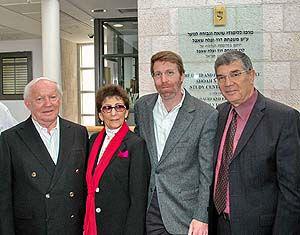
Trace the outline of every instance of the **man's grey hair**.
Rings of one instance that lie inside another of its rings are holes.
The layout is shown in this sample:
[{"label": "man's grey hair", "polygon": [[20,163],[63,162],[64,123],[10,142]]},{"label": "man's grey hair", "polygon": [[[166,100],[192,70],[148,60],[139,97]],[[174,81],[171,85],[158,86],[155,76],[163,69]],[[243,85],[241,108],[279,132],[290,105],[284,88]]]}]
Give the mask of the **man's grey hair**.
[{"label": "man's grey hair", "polygon": [[62,91],[58,83],[57,82],[46,77],[38,77],[40,78],[35,78],[28,83],[25,87],[24,89],[24,93],[23,96],[24,100],[29,98],[31,91],[32,86],[38,82],[42,80],[45,80],[55,83],[57,91],[60,97],[62,97]]},{"label": "man's grey hair", "polygon": [[251,60],[245,53],[239,51],[233,50],[232,51],[228,51],[217,57],[214,67],[216,73],[218,67],[222,65],[228,65],[234,62],[235,61],[240,61],[242,65],[244,70],[249,71],[247,70],[252,70],[253,68]]}]

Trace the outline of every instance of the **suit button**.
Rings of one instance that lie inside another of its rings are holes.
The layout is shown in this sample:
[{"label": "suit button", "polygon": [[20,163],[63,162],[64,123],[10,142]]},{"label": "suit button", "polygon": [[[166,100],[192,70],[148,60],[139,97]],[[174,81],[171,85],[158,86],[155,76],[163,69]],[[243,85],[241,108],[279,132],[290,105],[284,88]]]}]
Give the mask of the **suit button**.
[{"label": "suit button", "polygon": [[155,174],[159,174],[159,170],[156,169],[155,172]]},{"label": "suit button", "polygon": [[75,216],[73,213],[70,217],[70,218],[74,218]]},{"label": "suit button", "polygon": [[78,168],[74,171],[78,174],[79,173],[79,169]]},{"label": "suit button", "polygon": [[69,194],[70,197],[74,197],[74,192],[71,191]]},{"label": "suit button", "polygon": [[101,208],[96,208],[96,213],[100,213],[101,212]]},{"label": "suit button", "polygon": [[48,199],[50,198],[50,194],[48,193],[44,196]]},{"label": "suit button", "polygon": [[100,190],[98,186],[95,191],[96,192],[98,193]]},{"label": "suit button", "polygon": [[34,170],[31,174],[32,178],[34,178],[38,175],[37,174]]}]

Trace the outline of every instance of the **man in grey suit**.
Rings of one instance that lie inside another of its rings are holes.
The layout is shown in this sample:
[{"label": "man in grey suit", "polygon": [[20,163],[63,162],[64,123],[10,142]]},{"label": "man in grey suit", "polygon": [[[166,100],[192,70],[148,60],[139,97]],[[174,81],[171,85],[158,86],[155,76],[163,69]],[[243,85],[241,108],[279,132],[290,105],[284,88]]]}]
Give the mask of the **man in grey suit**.
[{"label": "man in grey suit", "polygon": [[220,90],[228,102],[218,105],[219,117],[215,155],[215,174],[212,195],[210,234],[227,235],[276,235],[300,235],[300,113],[294,109],[265,97],[254,88],[255,73],[250,59],[246,54],[236,51],[229,51],[218,57],[215,63],[215,70]]},{"label": "man in grey suit", "polygon": [[0,140],[0,235],[63,235],[67,234],[82,235],[84,209],[86,192],[85,181],[85,168],[88,136],[86,128],[58,117],[59,108],[61,103],[61,92],[57,83],[44,77],[33,80],[25,86],[24,103],[31,113],[30,117],[23,122],[1,133]]},{"label": "man in grey suit", "polygon": [[148,197],[149,201],[146,220],[147,235],[170,234],[184,234],[203,235],[208,233],[208,213],[209,187],[212,181],[212,167],[213,147],[218,115],[217,111],[207,104],[191,96],[182,86],[184,78],[184,69],[181,57],[173,52],[169,51],[161,51],[151,57],[151,73],[158,93],[147,95],[140,98],[135,105],[135,112],[136,132],[145,139],[149,151],[152,169]]}]

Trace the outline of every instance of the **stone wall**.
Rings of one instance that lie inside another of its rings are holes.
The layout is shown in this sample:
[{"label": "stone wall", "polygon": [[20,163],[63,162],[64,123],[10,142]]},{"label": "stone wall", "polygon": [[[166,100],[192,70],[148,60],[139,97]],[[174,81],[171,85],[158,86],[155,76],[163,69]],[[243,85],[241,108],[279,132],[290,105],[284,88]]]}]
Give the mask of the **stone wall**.
[{"label": "stone wall", "polygon": [[[264,83],[261,92],[271,98],[296,108],[300,111],[300,18],[298,15],[300,11],[300,0],[228,0],[224,2],[227,7],[246,5],[257,5],[262,7],[263,13],[263,77]],[[150,56],[160,50],[172,50],[179,53],[178,22],[178,11],[182,8],[213,8],[217,3],[223,1],[201,0],[138,0],[139,44],[139,69],[140,95],[155,92],[154,84],[150,75]],[[200,27],[202,22],[199,22]]]},{"label": "stone wall", "polygon": [[78,91],[79,91],[77,75],[78,71],[77,60],[77,44],[67,40],[61,39],[61,58],[62,84],[63,96],[62,109],[61,116],[67,119],[78,123],[79,113],[79,100]]}]

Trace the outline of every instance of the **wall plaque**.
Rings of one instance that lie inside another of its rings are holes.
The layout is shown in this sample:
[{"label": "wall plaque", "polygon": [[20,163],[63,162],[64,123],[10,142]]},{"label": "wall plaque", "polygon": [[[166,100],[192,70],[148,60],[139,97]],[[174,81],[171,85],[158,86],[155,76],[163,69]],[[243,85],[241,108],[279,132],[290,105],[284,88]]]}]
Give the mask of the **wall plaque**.
[{"label": "wall plaque", "polygon": [[178,10],[178,19],[179,25],[178,29],[179,39],[179,49],[186,69],[184,86],[191,94],[208,103],[215,107],[220,103],[225,102],[220,92],[215,78],[214,67],[214,62],[217,56],[229,50],[238,50],[246,53],[251,58],[256,74],[256,86],[259,90],[263,88],[263,77],[262,73],[263,63],[263,33],[262,6],[253,5],[249,6],[238,6],[226,6],[227,16],[227,21],[226,25],[220,26],[215,26],[213,22],[214,13],[214,8],[212,7],[193,9],[186,8]]}]

